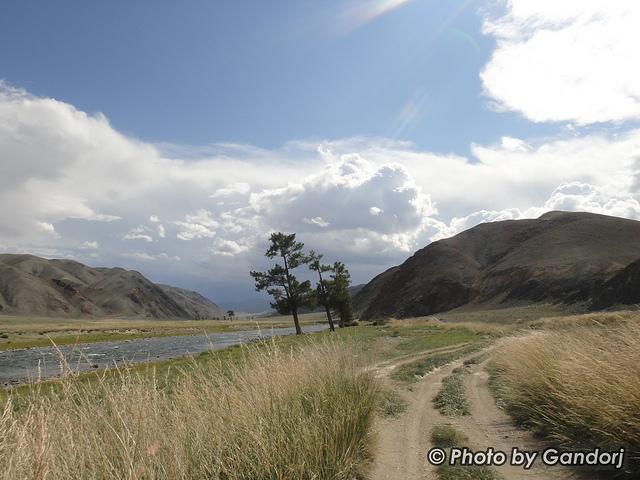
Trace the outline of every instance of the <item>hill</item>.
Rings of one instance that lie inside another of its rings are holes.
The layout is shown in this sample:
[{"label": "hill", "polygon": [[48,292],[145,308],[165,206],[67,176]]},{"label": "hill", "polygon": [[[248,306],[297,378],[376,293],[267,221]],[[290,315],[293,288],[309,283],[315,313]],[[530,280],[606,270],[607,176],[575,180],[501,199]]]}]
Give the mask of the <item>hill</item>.
[{"label": "hill", "polygon": [[435,242],[418,251],[401,265],[393,268],[376,277],[357,294],[354,303],[361,311],[361,318],[368,319],[392,316],[400,318],[427,315],[467,305],[512,305],[536,302],[570,303],[589,302],[602,289],[604,284],[640,256],[640,222],[621,218],[587,213],[550,212],[536,219],[514,220],[480,224],[453,237]]},{"label": "hill", "polygon": [[640,304],[640,258],[630,264],[618,273],[605,282],[596,292],[594,296],[591,308],[595,310],[611,307],[615,305],[625,305]]},{"label": "hill", "polygon": [[153,283],[138,272],[117,268],[92,268],[75,261],[67,260],[49,260],[31,255],[0,254],[0,313],[16,315],[74,317],[116,316],[123,317],[142,317],[163,319],[198,318],[221,318],[225,314],[217,305],[195,292]]}]

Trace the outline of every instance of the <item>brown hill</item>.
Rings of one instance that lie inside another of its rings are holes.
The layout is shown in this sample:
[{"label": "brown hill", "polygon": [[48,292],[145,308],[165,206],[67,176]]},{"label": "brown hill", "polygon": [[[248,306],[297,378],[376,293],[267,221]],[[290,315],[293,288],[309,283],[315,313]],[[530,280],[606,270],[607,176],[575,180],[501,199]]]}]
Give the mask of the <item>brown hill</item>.
[{"label": "brown hill", "polygon": [[0,314],[73,317],[92,316],[146,317],[159,319],[178,318],[221,318],[225,314],[217,305],[197,293],[153,283],[138,272],[117,268],[92,268],[71,260],[50,260],[30,255],[0,254]]},{"label": "brown hill", "polygon": [[627,305],[640,304],[640,258],[630,264],[621,271],[608,280],[597,290],[592,303],[591,308],[596,310],[611,307],[615,305]]},{"label": "brown hill", "polygon": [[[640,256],[640,222],[621,218],[585,213],[550,212],[537,219],[484,223],[450,238],[434,242],[417,252],[402,264],[378,276],[357,294],[354,303],[362,308],[361,318],[368,319],[392,316],[399,318],[432,314],[466,305],[509,305],[527,302],[555,302],[559,303],[588,302],[603,283]],[[366,291],[371,299],[362,298]]]}]

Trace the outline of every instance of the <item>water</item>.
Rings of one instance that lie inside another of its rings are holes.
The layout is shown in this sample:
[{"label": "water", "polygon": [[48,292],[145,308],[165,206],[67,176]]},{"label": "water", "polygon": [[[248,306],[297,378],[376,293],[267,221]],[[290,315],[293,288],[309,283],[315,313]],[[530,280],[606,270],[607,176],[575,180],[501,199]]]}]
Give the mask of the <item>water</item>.
[{"label": "water", "polygon": [[[64,355],[67,363],[75,371],[85,371],[113,367],[117,364],[127,364],[170,359],[196,354],[206,351],[217,350],[234,345],[245,343],[261,338],[290,335],[296,333],[293,327],[193,335],[148,338],[120,341],[72,345],[74,346],[46,347],[6,351],[0,352],[0,386],[18,385],[36,379],[49,379],[61,376],[60,353]],[[328,325],[320,324],[302,327],[304,332],[317,332],[327,329]]]}]

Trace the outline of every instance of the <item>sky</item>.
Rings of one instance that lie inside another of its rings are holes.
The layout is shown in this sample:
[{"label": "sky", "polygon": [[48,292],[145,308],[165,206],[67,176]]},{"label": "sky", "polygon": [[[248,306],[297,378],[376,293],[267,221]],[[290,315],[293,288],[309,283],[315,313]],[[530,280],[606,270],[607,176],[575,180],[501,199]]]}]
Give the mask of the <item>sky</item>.
[{"label": "sky", "polygon": [[95,266],[120,266],[140,271],[152,280],[197,290],[230,309],[259,311],[268,306],[265,297],[255,292],[248,271],[269,266],[264,256],[270,231],[295,232],[307,247],[324,253],[326,261],[344,260],[356,284],[364,282],[430,243],[486,221],[534,218],[549,210],[590,211],[640,220],[640,28],[640,3],[634,0],[352,0],[248,2],[197,0],[186,2],[153,1],[63,2],[6,0],[0,7],[0,251],[73,259]]}]

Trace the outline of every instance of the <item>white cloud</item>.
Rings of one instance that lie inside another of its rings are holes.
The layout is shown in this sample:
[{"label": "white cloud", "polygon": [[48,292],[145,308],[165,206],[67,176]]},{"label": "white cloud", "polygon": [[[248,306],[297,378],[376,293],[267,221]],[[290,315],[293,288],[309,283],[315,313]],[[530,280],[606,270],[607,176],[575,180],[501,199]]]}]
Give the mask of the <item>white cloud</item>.
[{"label": "white cloud", "polygon": [[[251,196],[250,204],[257,213],[268,218],[271,223],[293,231],[310,231],[310,226],[330,227],[334,230],[350,230],[358,228],[386,234],[413,230],[420,227],[424,219],[435,212],[429,199],[416,184],[402,165],[390,163],[377,165],[358,155],[344,154],[319,172],[307,176],[300,181],[278,189],[269,189]],[[387,213],[383,216],[370,215],[370,206],[372,202]]]},{"label": "white cloud", "polygon": [[232,240],[228,240],[216,239],[213,244],[211,251],[214,255],[229,256],[231,257],[240,254],[249,250],[249,247],[246,245],[242,245]]},{"label": "white cloud", "polygon": [[239,182],[232,184],[225,188],[221,188],[216,190],[209,198],[219,198],[237,196],[243,196],[247,195],[251,191],[251,187],[248,183],[242,182]]},{"label": "white cloud", "polygon": [[219,222],[213,219],[209,211],[202,209],[193,214],[186,215],[184,221],[179,221],[173,222],[181,229],[177,235],[180,240],[188,241],[200,238],[213,238],[216,234],[215,229],[219,227]]},{"label": "white cloud", "polygon": [[585,211],[640,220],[640,203],[630,192],[620,191],[610,186],[601,187],[577,182],[573,182],[559,185],[541,209],[545,211],[554,210]]},{"label": "white cloud", "polygon": [[529,148],[527,144],[523,140],[516,138],[507,136],[503,136],[501,140],[501,145],[505,150],[518,151],[526,152]]},{"label": "white cloud", "polygon": [[172,261],[177,262],[181,261],[181,258],[177,256],[172,256],[167,254],[163,252],[158,254],[151,254],[144,252],[139,251],[137,252],[126,252],[122,254],[123,257],[136,260],[151,261]]},{"label": "white cloud", "polygon": [[147,242],[153,242],[153,237],[149,234],[150,230],[144,226],[139,226],[132,229],[128,232],[121,236],[123,240],[143,240]]},{"label": "white cloud", "polygon": [[296,141],[272,151],[249,146],[230,145],[216,146],[214,150],[172,147],[173,157],[161,148],[128,138],[115,130],[103,116],[86,114],[62,102],[0,87],[0,204],[9,206],[0,210],[0,243],[5,251],[26,251],[91,260],[99,245],[100,265],[121,265],[153,272],[153,260],[182,261],[171,269],[157,267],[161,275],[251,284],[246,272],[262,263],[266,240],[271,231],[297,232],[307,246],[323,252],[331,259],[342,259],[359,271],[363,281],[433,240],[489,220],[535,216],[550,209],[586,210],[638,218],[640,151],[640,129],[616,135],[596,134],[538,140],[506,137],[494,145],[472,145],[472,157],[432,154],[405,142],[365,137],[320,142]]},{"label": "white cloud", "polygon": [[54,225],[50,223],[46,222],[37,222],[38,227],[43,231],[47,233],[51,234],[55,236],[57,235]]},{"label": "white cloud", "polygon": [[304,217],[303,220],[304,223],[312,225],[315,225],[321,228],[325,228],[329,226],[330,226],[330,222],[325,221],[322,217],[318,216],[310,219]]},{"label": "white cloud", "polygon": [[640,118],[640,58],[636,49],[640,42],[640,3],[635,0],[578,0],[574,1],[536,0],[503,0],[507,12],[485,22],[483,31],[497,39],[497,47],[481,75],[486,94],[495,99],[499,108],[516,111],[536,122],[567,121],[584,125],[600,122],[634,120]]},{"label": "white cloud", "polygon": [[99,247],[99,243],[96,241],[85,241],[80,245],[80,249],[98,249]]}]

